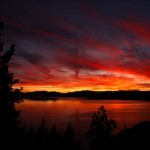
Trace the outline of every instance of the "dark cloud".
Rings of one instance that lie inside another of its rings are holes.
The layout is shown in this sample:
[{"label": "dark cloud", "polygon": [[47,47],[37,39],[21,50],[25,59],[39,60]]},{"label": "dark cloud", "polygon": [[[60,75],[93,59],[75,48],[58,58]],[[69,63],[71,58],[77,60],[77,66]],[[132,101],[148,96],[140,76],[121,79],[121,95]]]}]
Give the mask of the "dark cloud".
[{"label": "dark cloud", "polygon": [[38,70],[45,74],[49,74],[50,69],[47,67],[46,66],[44,63],[44,59],[45,60],[43,56],[35,53],[30,53],[24,51],[20,52],[20,57],[22,57],[26,59],[26,60],[37,68],[40,69]]},{"label": "dark cloud", "polygon": [[150,88],[150,83],[141,83],[137,85],[147,88]]}]

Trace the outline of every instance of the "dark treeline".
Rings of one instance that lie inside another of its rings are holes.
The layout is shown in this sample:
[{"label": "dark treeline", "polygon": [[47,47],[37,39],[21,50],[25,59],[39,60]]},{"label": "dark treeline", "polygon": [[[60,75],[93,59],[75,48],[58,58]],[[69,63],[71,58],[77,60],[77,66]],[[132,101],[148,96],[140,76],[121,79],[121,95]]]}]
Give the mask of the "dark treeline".
[{"label": "dark treeline", "polygon": [[24,98],[35,99],[37,99],[35,98],[43,100],[46,99],[54,99],[58,97],[73,97],[89,99],[107,99],[115,99],[132,100],[150,100],[150,91],[139,91],[135,90],[129,91],[123,91],[119,90],[121,91],[79,91],[64,93],[56,92],[38,91],[32,92],[22,93],[22,95]]}]

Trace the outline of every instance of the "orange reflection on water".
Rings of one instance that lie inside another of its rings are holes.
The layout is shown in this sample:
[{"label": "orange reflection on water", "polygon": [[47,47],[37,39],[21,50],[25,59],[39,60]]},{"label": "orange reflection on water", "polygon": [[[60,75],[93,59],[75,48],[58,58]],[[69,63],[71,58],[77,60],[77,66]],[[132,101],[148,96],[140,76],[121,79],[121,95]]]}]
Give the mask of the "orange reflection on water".
[{"label": "orange reflection on water", "polygon": [[42,118],[46,118],[45,119],[48,125],[51,125],[55,123],[59,128],[64,128],[69,121],[72,121],[76,128],[76,130],[86,130],[89,126],[92,114],[97,110],[99,106],[104,105],[108,113],[109,118],[115,119],[117,121],[119,128],[120,129],[124,128],[124,123],[122,122],[125,122],[127,127],[129,127],[141,121],[148,120],[150,120],[150,102],[146,101],[142,101],[120,100],[91,100],[69,99],[60,99],[62,100],[52,101],[46,101],[26,100],[22,103],[16,105],[17,109],[21,110],[21,118],[23,119],[23,123],[27,124],[28,125],[34,125],[36,126],[40,122]]}]

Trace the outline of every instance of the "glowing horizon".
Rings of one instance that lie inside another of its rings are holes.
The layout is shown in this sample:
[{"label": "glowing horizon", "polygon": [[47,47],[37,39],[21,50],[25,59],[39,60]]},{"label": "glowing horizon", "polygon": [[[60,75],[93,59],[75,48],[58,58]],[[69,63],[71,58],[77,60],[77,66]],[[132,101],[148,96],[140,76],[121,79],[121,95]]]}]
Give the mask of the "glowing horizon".
[{"label": "glowing horizon", "polygon": [[80,78],[76,79],[73,77],[71,77],[75,79],[72,79],[68,85],[67,84],[65,81],[60,81],[59,80],[58,85],[49,85],[52,83],[49,81],[46,82],[48,83],[36,83],[32,85],[33,84],[25,83],[27,84],[20,83],[15,86],[17,88],[23,87],[23,91],[25,92],[38,91],[55,91],[64,93],[69,92],[86,90],[101,91],[108,91],[127,90],[132,90],[149,91],[150,89],[148,86],[146,89],[146,85],[141,84],[146,81],[149,82],[149,79],[147,79],[144,77],[136,76],[129,74],[119,75],[118,73],[116,74],[109,74],[109,76],[107,72],[107,74],[102,73],[104,74],[100,76],[99,75],[92,77],[94,76],[87,77],[80,75]]}]

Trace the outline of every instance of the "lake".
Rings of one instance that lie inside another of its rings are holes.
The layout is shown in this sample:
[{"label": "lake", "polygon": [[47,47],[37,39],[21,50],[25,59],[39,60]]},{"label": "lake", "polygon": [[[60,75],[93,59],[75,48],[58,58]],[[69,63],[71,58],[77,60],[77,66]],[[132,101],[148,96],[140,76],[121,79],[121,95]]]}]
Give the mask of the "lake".
[{"label": "lake", "polygon": [[118,131],[126,127],[130,127],[141,121],[148,120],[150,120],[150,101],[130,100],[85,100],[74,98],[65,98],[54,101],[54,100],[41,101],[37,100],[31,100],[25,99],[24,102],[20,103],[16,105],[16,109],[21,111],[20,115],[22,120],[22,123],[27,125],[30,126],[36,126],[40,123],[42,118],[45,118],[46,121],[48,126],[52,126],[54,123],[60,131],[63,131],[67,125],[70,120],[75,130],[79,135],[82,133],[87,131],[89,127],[91,119],[92,114],[97,111],[98,107],[102,105],[104,105],[104,106],[107,111],[108,117],[112,119],[117,120],[116,121],[118,125]]}]

